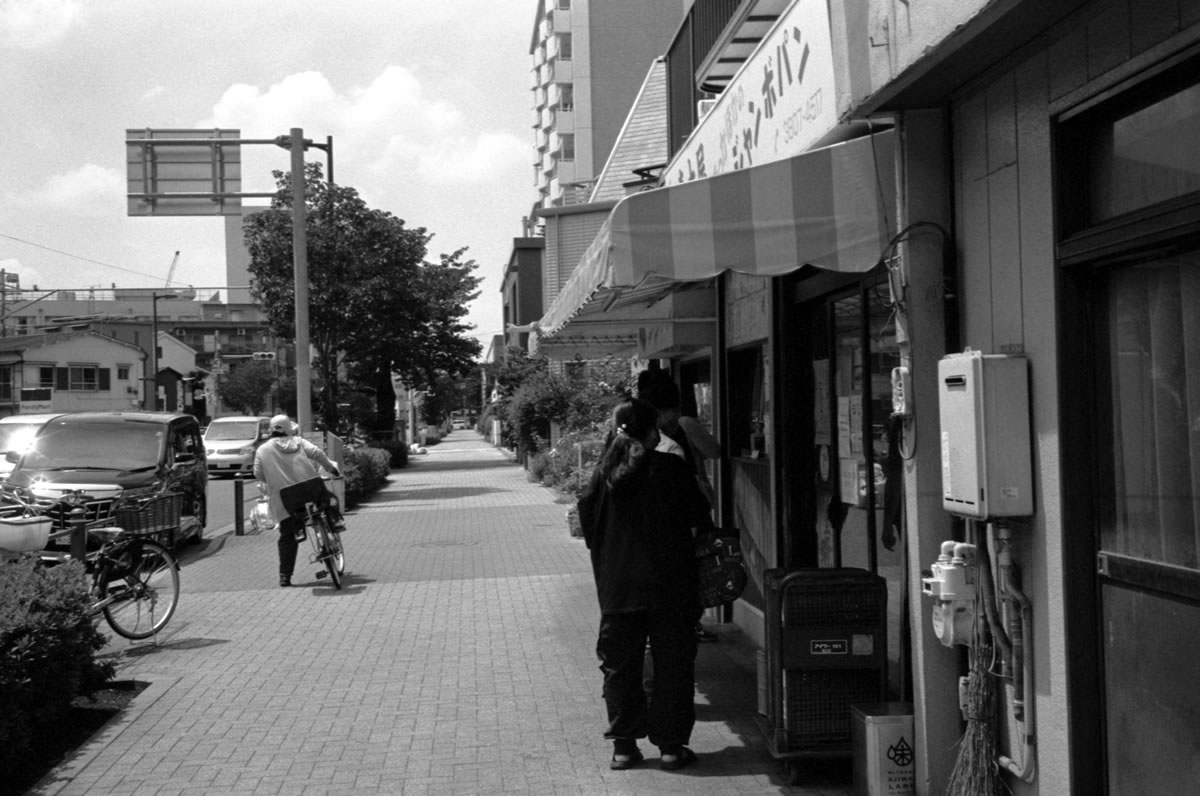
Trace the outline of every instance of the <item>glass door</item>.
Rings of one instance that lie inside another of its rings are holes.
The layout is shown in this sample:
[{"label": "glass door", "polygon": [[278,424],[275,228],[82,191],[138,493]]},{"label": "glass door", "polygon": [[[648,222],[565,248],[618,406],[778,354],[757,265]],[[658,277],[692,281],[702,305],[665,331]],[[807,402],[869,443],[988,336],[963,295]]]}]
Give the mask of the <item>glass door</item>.
[{"label": "glass door", "polygon": [[904,603],[902,521],[903,510],[901,453],[891,417],[891,371],[901,360],[885,281],[873,281],[852,291],[810,302],[800,311],[810,319],[811,362],[797,365],[812,368],[813,482],[816,500],[806,504],[818,514],[812,522],[817,534],[817,564],[822,567],[850,567],[868,570],[884,577],[888,584],[889,678],[894,687],[902,682]]}]

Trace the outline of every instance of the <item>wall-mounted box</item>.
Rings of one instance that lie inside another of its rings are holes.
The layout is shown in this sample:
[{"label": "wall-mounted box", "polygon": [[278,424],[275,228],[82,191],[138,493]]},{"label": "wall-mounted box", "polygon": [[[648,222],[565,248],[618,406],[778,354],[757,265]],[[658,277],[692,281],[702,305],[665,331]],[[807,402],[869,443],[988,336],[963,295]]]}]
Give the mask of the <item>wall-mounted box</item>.
[{"label": "wall-mounted box", "polygon": [[962,353],[945,356],[938,364],[939,407],[941,430],[941,454],[944,509],[958,515],[980,519],[1008,516],[1027,516],[1033,513],[1032,470],[1028,361],[1022,356],[988,355],[968,349]]}]

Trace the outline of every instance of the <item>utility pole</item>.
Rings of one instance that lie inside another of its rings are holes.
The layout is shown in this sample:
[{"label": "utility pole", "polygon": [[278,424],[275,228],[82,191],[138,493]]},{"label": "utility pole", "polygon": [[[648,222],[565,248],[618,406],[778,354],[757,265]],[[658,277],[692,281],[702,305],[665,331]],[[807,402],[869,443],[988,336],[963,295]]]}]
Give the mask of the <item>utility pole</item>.
[{"label": "utility pole", "polygon": [[291,176],[293,195],[293,240],[296,366],[297,372],[297,421],[301,435],[313,430],[311,411],[311,372],[309,326],[308,279],[304,153],[305,147],[302,128],[291,128]]}]

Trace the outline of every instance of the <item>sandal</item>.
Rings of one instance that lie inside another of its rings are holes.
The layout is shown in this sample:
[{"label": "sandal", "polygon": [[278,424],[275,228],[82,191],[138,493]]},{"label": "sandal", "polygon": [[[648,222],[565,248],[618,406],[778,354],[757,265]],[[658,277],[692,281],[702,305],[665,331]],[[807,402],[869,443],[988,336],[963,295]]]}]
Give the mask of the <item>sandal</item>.
[{"label": "sandal", "polygon": [[689,748],[685,746],[680,748],[679,752],[674,754],[663,754],[661,758],[661,767],[666,770],[678,770],[697,761],[697,755]]},{"label": "sandal", "polygon": [[613,754],[610,764],[610,769],[615,770],[627,770],[639,764],[644,761],[644,755],[639,751],[636,750],[629,754]]}]

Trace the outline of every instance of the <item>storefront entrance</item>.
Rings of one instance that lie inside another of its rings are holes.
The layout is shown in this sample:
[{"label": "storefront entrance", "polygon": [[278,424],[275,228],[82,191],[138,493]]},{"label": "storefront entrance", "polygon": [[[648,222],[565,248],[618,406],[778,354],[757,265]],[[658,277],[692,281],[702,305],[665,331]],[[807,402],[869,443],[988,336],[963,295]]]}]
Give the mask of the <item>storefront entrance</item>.
[{"label": "storefront entrance", "polygon": [[813,296],[820,284],[794,279],[786,289],[791,297],[784,339],[783,397],[786,411],[780,413],[785,435],[784,494],[788,556],[793,566],[854,567],[877,573],[887,579],[889,678],[894,694],[906,691],[907,634],[904,624],[907,619],[903,532],[902,465],[903,447],[892,418],[891,373],[901,362],[886,278],[874,275],[850,281],[851,286]]}]

